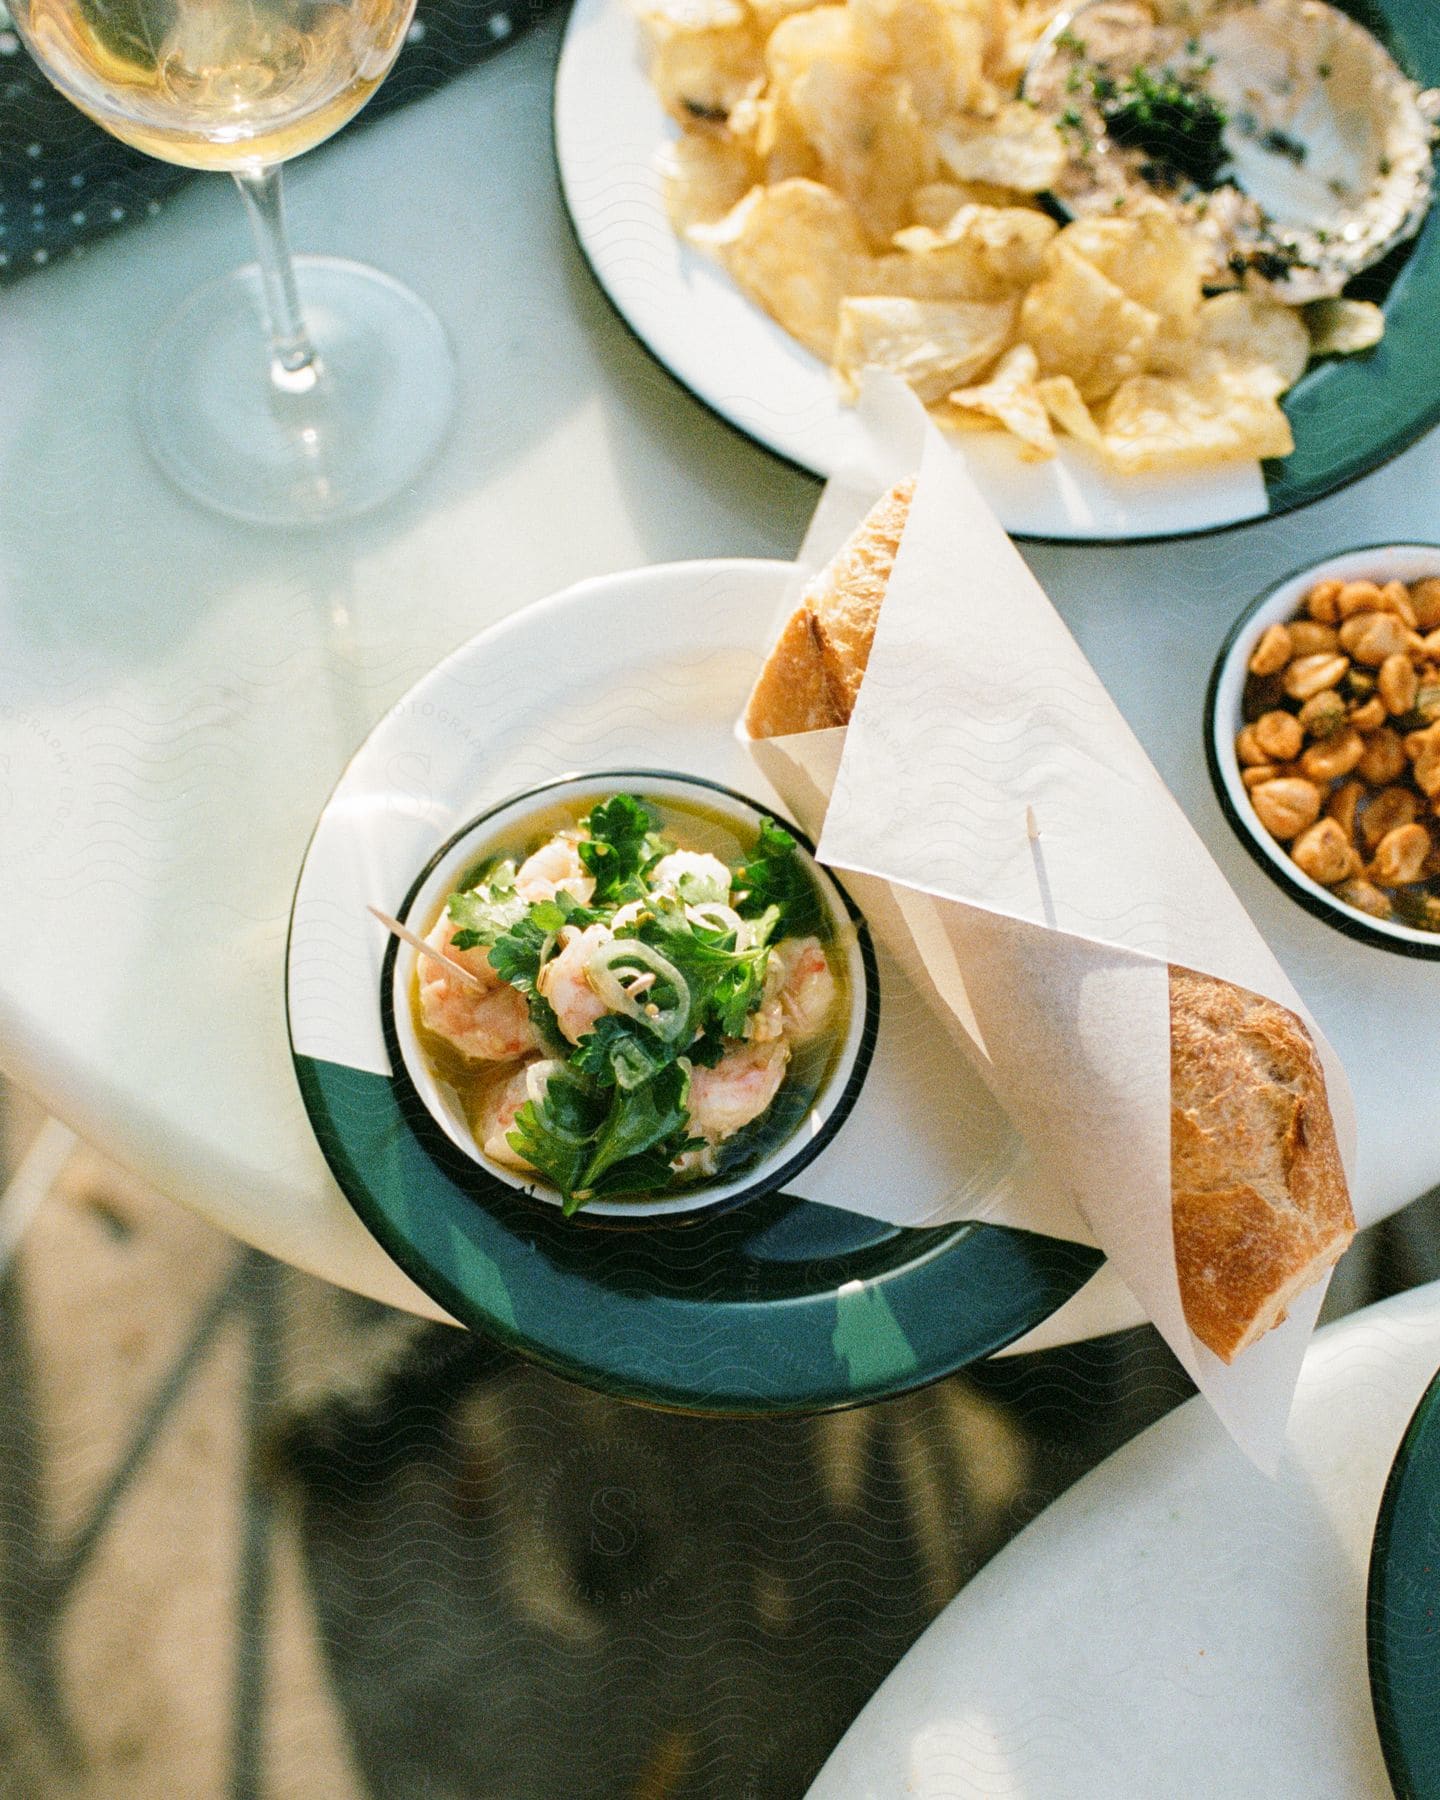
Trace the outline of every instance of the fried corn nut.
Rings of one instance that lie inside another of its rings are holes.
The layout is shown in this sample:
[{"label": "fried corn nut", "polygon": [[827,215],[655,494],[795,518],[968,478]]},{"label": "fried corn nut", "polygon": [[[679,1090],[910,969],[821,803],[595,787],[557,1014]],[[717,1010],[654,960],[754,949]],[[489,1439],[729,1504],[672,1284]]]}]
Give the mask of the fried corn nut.
[{"label": "fried corn nut", "polygon": [[1365,742],[1357,731],[1347,728],[1310,745],[1300,759],[1301,773],[1310,780],[1323,785],[1347,775],[1357,768],[1365,752]]},{"label": "fried corn nut", "polygon": [[1294,652],[1289,628],[1280,624],[1271,624],[1262,634],[1252,652],[1248,665],[1249,673],[1262,677],[1277,674],[1290,662]]},{"label": "fried corn nut", "polygon": [[1320,791],[1312,781],[1299,777],[1279,777],[1257,785],[1251,791],[1251,799],[1260,821],[1273,836],[1282,841],[1292,839],[1318,819],[1321,801]]},{"label": "fried corn nut", "polygon": [[1378,695],[1388,713],[1394,716],[1405,714],[1414,706],[1418,690],[1418,675],[1410,656],[1404,652],[1396,652],[1385,659],[1380,666],[1377,678]]},{"label": "fried corn nut", "polygon": [[1382,886],[1402,886],[1418,880],[1431,846],[1430,834],[1422,824],[1412,823],[1398,826],[1385,834],[1378,843],[1369,872],[1370,877]]},{"label": "fried corn nut", "polygon": [[1403,744],[1398,734],[1387,726],[1370,733],[1362,739],[1363,753],[1355,765],[1356,773],[1365,781],[1375,787],[1383,787],[1399,779],[1405,772],[1407,761]]},{"label": "fried corn nut", "polygon": [[1414,822],[1419,815],[1421,804],[1418,796],[1409,787],[1391,786],[1372,796],[1360,817],[1359,834],[1367,850],[1372,854],[1382,838],[1395,828]]},{"label": "fried corn nut", "polygon": [[1301,870],[1323,886],[1331,886],[1357,871],[1358,859],[1354,850],[1339,826],[1332,818],[1323,818],[1304,830],[1296,839],[1291,848],[1292,859]]},{"label": "fried corn nut", "polygon": [[1286,693],[1293,699],[1303,702],[1324,691],[1335,687],[1344,676],[1350,665],[1347,656],[1322,653],[1294,660],[1285,671],[1283,685]]},{"label": "fried corn nut", "polygon": [[1293,760],[1301,754],[1304,741],[1304,732],[1296,715],[1277,709],[1264,714],[1253,724],[1254,741],[1266,760],[1285,762]]}]

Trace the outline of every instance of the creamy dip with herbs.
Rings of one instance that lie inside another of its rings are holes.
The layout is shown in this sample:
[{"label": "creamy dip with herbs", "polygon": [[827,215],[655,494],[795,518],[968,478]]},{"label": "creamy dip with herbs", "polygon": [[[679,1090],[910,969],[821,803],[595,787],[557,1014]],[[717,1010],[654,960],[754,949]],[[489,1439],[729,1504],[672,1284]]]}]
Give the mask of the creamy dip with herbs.
[{"label": "creamy dip with herbs", "polygon": [[1025,97],[1055,117],[1071,154],[1053,194],[1073,214],[1121,212],[1158,194],[1192,226],[1205,254],[1207,286],[1246,286],[1295,304],[1338,294],[1353,276],[1417,230],[1429,203],[1433,177],[1432,143],[1440,96],[1419,90],[1370,31],[1322,0],[1210,0],[1206,4],[1097,0],[1060,20],[1041,43],[1025,79]]}]

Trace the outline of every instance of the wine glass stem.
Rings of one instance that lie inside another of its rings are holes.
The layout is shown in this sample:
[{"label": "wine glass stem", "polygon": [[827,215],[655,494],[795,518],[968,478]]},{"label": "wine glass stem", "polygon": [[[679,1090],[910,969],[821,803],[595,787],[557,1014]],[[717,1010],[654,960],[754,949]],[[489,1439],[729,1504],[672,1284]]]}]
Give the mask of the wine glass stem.
[{"label": "wine glass stem", "polygon": [[271,378],[277,387],[291,393],[312,387],[319,374],[319,362],[302,315],[285,224],[280,165],[276,164],[256,171],[232,171],[249,215],[264,292],[269,340]]}]

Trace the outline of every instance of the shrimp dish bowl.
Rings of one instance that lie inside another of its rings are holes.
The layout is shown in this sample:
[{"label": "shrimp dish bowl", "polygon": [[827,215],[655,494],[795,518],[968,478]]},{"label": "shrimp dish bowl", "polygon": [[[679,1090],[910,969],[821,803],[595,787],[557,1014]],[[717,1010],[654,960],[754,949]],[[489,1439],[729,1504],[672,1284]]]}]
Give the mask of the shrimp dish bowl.
[{"label": "shrimp dish bowl", "polygon": [[390,1053],[451,1162],[456,1149],[488,1179],[559,1206],[567,1215],[613,1223],[729,1206],[779,1188],[818,1154],[849,1112],[865,1078],[877,1028],[879,999],[874,957],[862,919],[801,838],[753,801],[701,778],[633,772],[562,779],[508,801],[465,826],[431,859],[401,911],[413,939],[392,945],[381,987]]}]

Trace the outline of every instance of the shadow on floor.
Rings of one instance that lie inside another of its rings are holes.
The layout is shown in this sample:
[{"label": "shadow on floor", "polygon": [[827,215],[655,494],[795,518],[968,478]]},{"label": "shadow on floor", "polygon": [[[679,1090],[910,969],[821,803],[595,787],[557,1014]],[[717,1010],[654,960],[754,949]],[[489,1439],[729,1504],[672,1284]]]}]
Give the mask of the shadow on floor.
[{"label": "shadow on floor", "polygon": [[[0,1800],[796,1800],[860,1707],[938,1610],[1025,1523],[1108,1452],[1185,1397],[1189,1386],[1148,1329],[1041,1356],[994,1361],[909,1397],[811,1420],[704,1421],[650,1413],[564,1383],[473,1338],[390,1312],[246,1253],[81,1150],[45,1199],[0,1292],[0,1632]],[[1342,1311],[1437,1273],[1433,1201],[1370,1234],[1330,1306]]]}]

